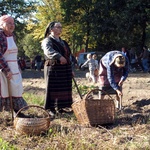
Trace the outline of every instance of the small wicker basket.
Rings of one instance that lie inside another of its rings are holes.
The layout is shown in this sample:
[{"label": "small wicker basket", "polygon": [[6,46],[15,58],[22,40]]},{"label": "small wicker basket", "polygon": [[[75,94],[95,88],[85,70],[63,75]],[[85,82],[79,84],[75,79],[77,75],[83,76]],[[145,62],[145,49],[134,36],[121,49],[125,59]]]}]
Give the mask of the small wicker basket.
[{"label": "small wicker basket", "polygon": [[[33,135],[39,135],[47,132],[50,126],[50,116],[48,112],[42,107],[34,105],[29,105],[31,106],[26,106],[20,109],[17,113],[14,119],[14,126],[16,130],[16,132],[20,134]],[[32,108],[35,108],[39,113],[43,113],[44,114],[39,116],[37,115],[33,117],[33,114],[31,117],[30,115],[24,118],[20,117],[18,117],[21,112],[25,111],[25,116],[26,114],[26,112],[30,109]]]},{"label": "small wicker basket", "polygon": [[[115,107],[114,102],[111,96],[106,93],[106,92],[99,89],[94,89],[87,93],[85,98],[75,102],[72,104],[72,108],[77,119],[80,124],[86,126],[95,126],[99,125],[110,124],[114,123],[115,115]],[[107,94],[108,99],[100,100],[102,99],[91,99],[90,93],[91,94],[92,92],[96,93],[96,91],[101,91]]]}]

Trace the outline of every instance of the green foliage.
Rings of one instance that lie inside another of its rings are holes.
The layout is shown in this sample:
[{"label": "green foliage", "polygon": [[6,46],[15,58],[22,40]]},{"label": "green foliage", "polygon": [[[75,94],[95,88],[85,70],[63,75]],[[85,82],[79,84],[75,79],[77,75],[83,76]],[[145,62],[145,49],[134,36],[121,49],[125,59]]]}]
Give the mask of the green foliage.
[{"label": "green foliage", "polygon": [[[79,90],[81,94],[81,95],[85,95],[90,91],[93,89],[96,89],[97,87],[98,86],[90,85],[91,86],[83,85],[78,85]],[[77,92],[75,84],[73,82],[73,90],[75,90]]]},{"label": "green foliage", "polygon": [[42,95],[38,95],[37,97],[37,94],[35,94],[31,93],[33,94],[25,92],[23,95],[24,99],[26,100],[28,104],[33,104],[41,106],[45,105],[44,104],[44,96]]},{"label": "green foliage", "polygon": [[[83,38],[85,41],[86,47],[89,48],[104,49],[109,50],[112,48],[119,48],[122,46],[129,46],[127,47],[136,46],[140,46],[146,44],[145,40],[147,37],[147,30],[148,23],[150,20],[150,18],[148,14],[150,14],[149,7],[149,1],[147,0],[143,1],[145,0],[139,1],[141,0],[131,1],[125,1],[115,0],[111,1],[105,0],[100,1],[96,0],[95,1],[89,0],[75,1],[65,0],[67,1],[59,0],[61,1],[61,5],[64,10],[65,14],[64,13],[64,18],[66,22],[70,22],[71,24],[74,22],[81,25],[80,28],[85,34]],[[76,30],[75,33],[78,34],[78,30]]]},{"label": "green foliage", "polygon": [[1,137],[0,139],[0,149],[3,150],[17,150],[17,148],[16,148],[8,143],[9,142],[4,141]]},{"label": "green foliage", "polygon": [[16,19],[23,19],[29,17],[29,13],[32,11],[34,11],[33,1],[32,3],[31,1],[25,2],[25,0],[14,0],[16,1],[12,0],[11,1],[9,0],[1,0],[0,5],[1,3],[0,11],[0,15],[7,14],[8,14],[12,16]]},{"label": "green foliage", "polygon": [[[148,1],[143,1],[135,0],[137,1],[128,2],[124,2],[124,4],[122,5],[119,3],[114,4],[112,8],[114,9],[115,13],[114,19],[114,23],[117,24],[117,28],[118,36],[120,37],[124,36],[125,37],[121,38],[121,44],[128,45],[132,46],[143,45],[145,44],[147,23],[148,23],[150,18],[147,15],[148,5]],[[119,15],[118,12],[118,11],[120,11]],[[121,5],[121,7],[119,6]]]},{"label": "green foliage", "polygon": [[40,41],[36,39],[35,40],[32,34],[27,34],[22,41],[23,48],[25,52],[25,55],[29,57],[29,58],[33,58],[38,54],[43,55],[43,51],[41,49]]},{"label": "green foliage", "polygon": [[36,39],[40,39],[41,40],[43,39],[45,30],[48,23],[54,21],[58,21],[62,22],[62,18],[61,14],[62,12],[59,4],[59,0],[42,0],[40,4],[36,5],[37,11],[38,12],[31,17],[35,18],[35,20],[30,20],[29,24],[28,22],[28,28],[30,25],[30,29],[28,30],[32,31],[32,33]]},{"label": "green foliage", "polygon": [[[133,0],[135,1],[127,0],[108,0],[77,0],[42,0],[38,3],[34,3],[30,1],[16,0],[15,1],[1,0],[0,14],[8,13],[14,17],[16,21],[16,28],[15,32],[17,37],[17,44],[19,48],[19,55],[24,55],[24,53],[30,57],[32,57],[33,53],[36,52],[40,53],[40,45],[36,44],[39,42],[40,43],[43,38],[46,27],[48,23],[52,21],[57,20],[61,22],[63,26],[63,31],[62,38],[66,40],[69,44],[71,48],[73,53],[74,53],[83,48],[85,48],[87,52],[91,49],[97,51],[103,50],[108,51],[111,49],[118,49],[124,46],[129,47],[141,47],[149,44],[149,39],[150,32],[149,27],[150,17],[149,0]],[[29,52],[29,49],[24,45],[28,45],[32,51],[34,48],[34,52]],[[32,35],[34,37],[30,43],[27,38],[31,39]],[[32,34],[28,36],[27,34]]]}]

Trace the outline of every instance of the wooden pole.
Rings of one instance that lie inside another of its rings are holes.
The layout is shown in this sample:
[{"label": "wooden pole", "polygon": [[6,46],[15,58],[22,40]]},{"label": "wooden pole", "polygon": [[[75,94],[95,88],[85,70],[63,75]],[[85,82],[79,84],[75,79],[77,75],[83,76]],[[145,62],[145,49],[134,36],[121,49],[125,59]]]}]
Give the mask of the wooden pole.
[{"label": "wooden pole", "polygon": [[120,97],[119,104],[119,110],[122,110],[122,96],[122,95],[118,97]]},{"label": "wooden pole", "polygon": [[11,92],[10,81],[11,80],[7,79],[8,85],[8,91],[10,102],[11,111],[12,117],[12,122],[14,120],[13,107],[12,94]]},{"label": "wooden pole", "polygon": [[77,89],[79,95],[82,100],[82,96],[80,92],[76,82],[73,76],[73,80]]}]

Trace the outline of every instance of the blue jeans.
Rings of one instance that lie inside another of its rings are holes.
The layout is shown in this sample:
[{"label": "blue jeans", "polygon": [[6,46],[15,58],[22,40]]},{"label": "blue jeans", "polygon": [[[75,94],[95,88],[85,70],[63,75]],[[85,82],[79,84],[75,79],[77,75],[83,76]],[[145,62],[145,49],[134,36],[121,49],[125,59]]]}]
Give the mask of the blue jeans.
[{"label": "blue jeans", "polygon": [[148,63],[148,59],[142,59],[142,63],[144,70],[144,72],[148,72],[149,67]]},{"label": "blue jeans", "polygon": [[36,62],[36,66],[38,71],[42,70],[41,69],[41,62]]}]

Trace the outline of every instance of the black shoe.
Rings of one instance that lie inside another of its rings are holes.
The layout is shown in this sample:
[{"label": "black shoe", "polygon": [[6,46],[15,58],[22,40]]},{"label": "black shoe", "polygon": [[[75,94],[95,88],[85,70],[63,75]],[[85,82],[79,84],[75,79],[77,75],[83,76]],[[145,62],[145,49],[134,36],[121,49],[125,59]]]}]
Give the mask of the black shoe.
[{"label": "black shoe", "polygon": [[74,111],[70,108],[66,108],[62,109],[59,109],[59,113],[72,113]]}]

